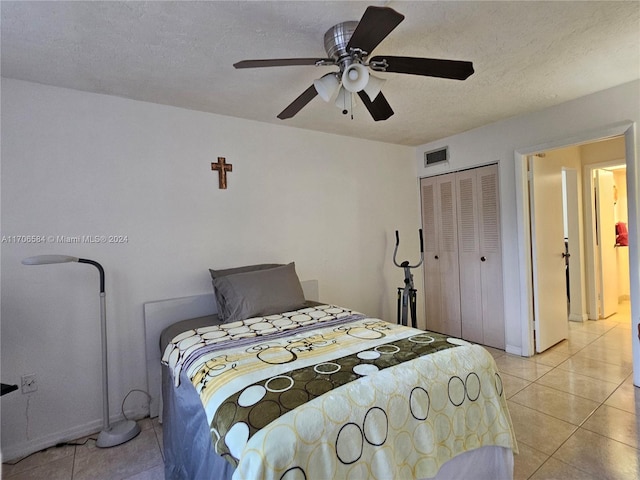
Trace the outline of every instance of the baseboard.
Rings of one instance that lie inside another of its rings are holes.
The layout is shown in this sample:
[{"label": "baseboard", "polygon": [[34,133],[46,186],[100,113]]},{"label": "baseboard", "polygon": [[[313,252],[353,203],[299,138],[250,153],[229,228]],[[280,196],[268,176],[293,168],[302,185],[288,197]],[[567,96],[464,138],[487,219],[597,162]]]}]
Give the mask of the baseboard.
[{"label": "baseboard", "polygon": [[505,352],[511,354],[521,356],[522,356],[522,351],[521,347],[518,347],[510,345],[506,345]]},{"label": "baseboard", "polygon": [[569,321],[579,322],[583,322],[588,320],[588,316],[586,313],[580,314],[576,313],[572,313],[568,316]]},{"label": "baseboard", "polygon": [[[64,442],[71,442],[90,435],[98,433],[102,428],[104,422],[100,419],[59,432],[54,433],[6,447],[3,445],[0,451],[0,460],[4,462],[15,460]],[[148,410],[145,408],[135,411],[125,411],[127,418],[138,420],[148,416]],[[110,422],[115,423],[123,419],[122,414],[110,417]]]}]

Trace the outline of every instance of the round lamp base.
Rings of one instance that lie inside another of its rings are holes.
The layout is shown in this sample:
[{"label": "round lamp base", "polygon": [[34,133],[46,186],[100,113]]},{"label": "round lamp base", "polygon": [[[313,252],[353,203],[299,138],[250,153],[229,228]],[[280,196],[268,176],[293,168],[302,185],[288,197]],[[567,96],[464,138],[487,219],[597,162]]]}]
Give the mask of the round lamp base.
[{"label": "round lamp base", "polygon": [[96,446],[102,448],[112,447],[126,442],[137,436],[141,430],[139,426],[135,421],[129,420],[114,423],[108,430],[102,430],[99,434],[96,442]]}]

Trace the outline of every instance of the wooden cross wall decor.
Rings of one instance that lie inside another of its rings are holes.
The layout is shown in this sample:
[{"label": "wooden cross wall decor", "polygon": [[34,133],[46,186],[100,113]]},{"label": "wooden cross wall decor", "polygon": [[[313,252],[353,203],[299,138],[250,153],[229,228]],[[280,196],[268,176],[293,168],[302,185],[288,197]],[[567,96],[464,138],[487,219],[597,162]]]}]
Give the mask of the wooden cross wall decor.
[{"label": "wooden cross wall decor", "polygon": [[226,164],[225,161],[226,159],[223,157],[218,157],[218,163],[211,163],[211,170],[217,170],[219,175],[219,189],[227,189],[227,179],[226,177],[227,171],[230,172],[232,171],[232,164]]}]

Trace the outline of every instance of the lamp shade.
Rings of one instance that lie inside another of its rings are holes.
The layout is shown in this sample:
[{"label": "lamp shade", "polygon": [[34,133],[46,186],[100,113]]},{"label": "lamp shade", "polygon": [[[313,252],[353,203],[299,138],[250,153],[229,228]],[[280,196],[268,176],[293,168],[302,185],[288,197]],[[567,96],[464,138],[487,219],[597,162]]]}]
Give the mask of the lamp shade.
[{"label": "lamp shade", "polygon": [[34,256],[23,259],[21,263],[25,265],[33,265],[52,264],[74,262],[78,262],[79,258],[71,256],[63,255],[41,255],[37,256]]},{"label": "lamp shade", "polygon": [[329,102],[339,88],[339,82],[337,77],[335,73],[330,73],[325,75],[319,79],[314,80],[313,84],[318,94],[325,102]]},{"label": "lamp shade", "polygon": [[364,88],[365,93],[368,95],[369,99],[373,102],[380,92],[386,80],[381,78],[376,77],[370,74],[368,84]]},{"label": "lamp shade", "polygon": [[344,71],[342,77],[342,83],[345,89],[353,93],[363,90],[366,86],[369,80],[369,73],[366,67],[359,63],[355,63],[348,66]]}]

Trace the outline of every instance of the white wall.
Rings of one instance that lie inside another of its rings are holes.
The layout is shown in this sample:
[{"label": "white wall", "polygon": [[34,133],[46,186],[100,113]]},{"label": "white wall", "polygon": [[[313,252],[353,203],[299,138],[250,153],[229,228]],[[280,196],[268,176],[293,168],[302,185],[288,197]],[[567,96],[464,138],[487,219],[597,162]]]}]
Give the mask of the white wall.
[{"label": "white wall", "polygon": [[[623,85],[540,111],[498,122],[421,146],[416,149],[416,160],[419,178],[495,161],[499,162],[502,234],[505,295],[506,338],[507,347],[511,352],[518,353],[526,350],[523,346],[523,319],[521,313],[521,277],[517,236],[518,220],[516,189],[516,171],[514,156],[515,151],[533,150],[537,146],[544,146],[548,149],[585,141],[590,138],[590,132],[598,133],[607,130],[615,130],[618,126],[640,121],[640,80]],[[637,190],[640,185],[640,169],[636,163],[640,156],[637,139],[630,135],[634,143],[627,143],[627,150],[635,153],[635,163],[627,164],[629,213],[630,247],[632,315],[635,326],[640,316],[640,276],[638,265],[638,241],[640,230],[636,220],[640,207],[640,197]],[[423,168],[423,153],[446,145],[450,147],[450,163],[435,167]],[[634,336],[634,382],[640,386],[640,340]],[[637,333],[637,325],[632,330]]]},{"label": "white wall", "polygon": [[[348,138],[118,98],[2,79],[2,235],[1,270],[2,277],[1,336],[2,382],[19,384],[21,375],[35,373],[39,390],[26,396],[17,391],[2,398],[2,448],[5,459],[99,430],[101,424],[98,277],[96,268],[80,264],[22,266],[21,259],[35,254],[66,254],[93,259],[105,266],[106,276],[111,413],[118,417],[122,399],[132,388],[146,388],[144,345],[143,302],[208,292],[212,289],[208,269],[264,262],[295,262],[300,279],[319,279],[321,299],[395,321],[395,289],[402,284],[402,273],[391,262],[396,228],[402,232],[402,258],[418,255],[419,202],[413,148]],[[68,236],[127,235],[127,243],[11,243],[11,235]],[[233,165],[226,190],[218,190],[218,175],[209,168],[219,155]],[[138,416],[145,413],[146,399],[138,393],[130,396],[125,408]],[[420,275],[415,278],[422,292]]]}]

